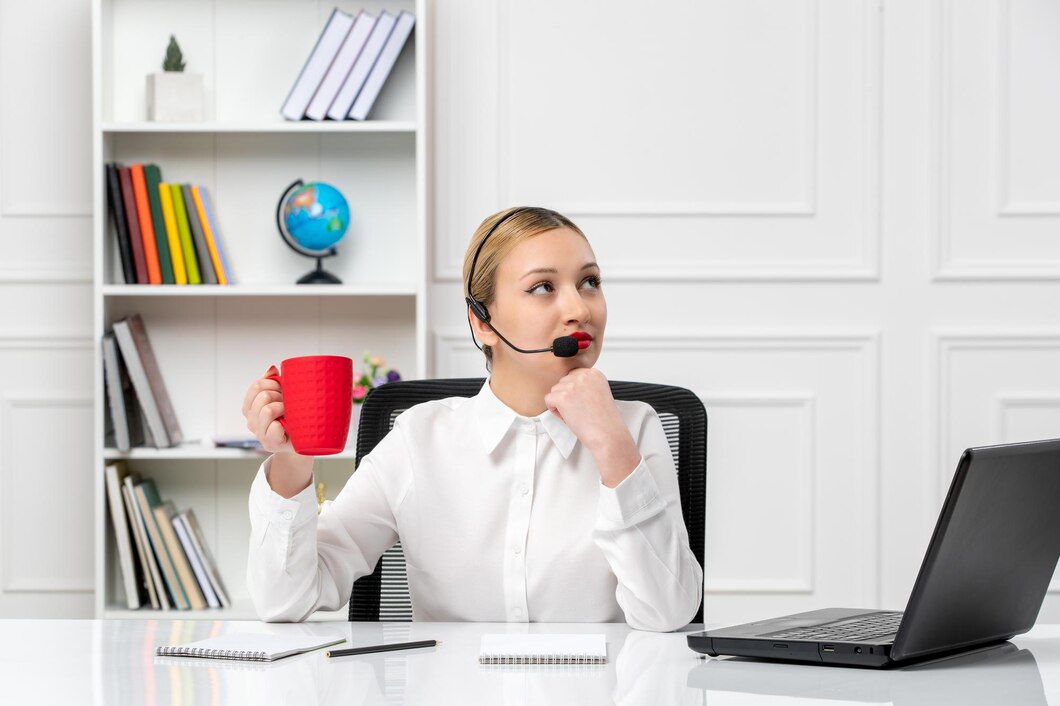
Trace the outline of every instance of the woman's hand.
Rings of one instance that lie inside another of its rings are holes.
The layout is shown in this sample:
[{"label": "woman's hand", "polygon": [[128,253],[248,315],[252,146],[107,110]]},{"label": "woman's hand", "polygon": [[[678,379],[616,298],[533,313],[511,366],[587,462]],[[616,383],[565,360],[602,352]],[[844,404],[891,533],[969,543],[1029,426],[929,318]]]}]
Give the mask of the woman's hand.
[{"label": "woman's hand", "polygon": [[283,397],[279,383],[267,377],[279,373],[275,366],[270,366],[263,377],[252,383],[246,392],[242,407],[242,411],[247,423],[247,428],[262,444],[264,450],[273,453],[294,453],[285,430],[278,420],[284,413]]},{"label": "woman's hand", "polygon": [[640,462],[640,453],[616,406],[606,377],[594,368],[576,368],[557,382],[545,397],[545,402],[551,412],[560,417],[594,456],[600,471],[602,482],[609,487],[615,487],[636,469]]}]

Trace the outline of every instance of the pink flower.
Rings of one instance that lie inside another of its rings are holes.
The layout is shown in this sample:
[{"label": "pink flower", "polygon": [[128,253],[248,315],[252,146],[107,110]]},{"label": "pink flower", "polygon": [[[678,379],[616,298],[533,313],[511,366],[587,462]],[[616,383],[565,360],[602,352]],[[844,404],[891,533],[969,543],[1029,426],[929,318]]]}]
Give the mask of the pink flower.
[{"label": "pink flower", "polygon": [[353,400],[357,402],[363,401],[367,394],[367,388],[362,385],[356,385],[353,389]]},{"label": "pink flower", "polygon": [[369,361],[370,365],[376,368],[383,366],[385,362],[381,356],[376,355],[371,357]]}]

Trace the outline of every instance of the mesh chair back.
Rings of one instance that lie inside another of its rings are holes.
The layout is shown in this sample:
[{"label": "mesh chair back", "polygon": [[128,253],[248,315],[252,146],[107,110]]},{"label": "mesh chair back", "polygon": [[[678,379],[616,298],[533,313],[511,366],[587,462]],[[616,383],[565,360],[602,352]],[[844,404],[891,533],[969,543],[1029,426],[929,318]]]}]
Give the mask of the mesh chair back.
[{"label": "mesh chair back", "polygon": [[[704,560],[704,542],[707,430],[707,415],[701,401],[689,390],[678,387],[646,383],[609,381],[615,400],[640,401],[650,404],[659,415],[671,449],[677,471],[682,511],[693,554],[702,567]],[[371,391],[363,404],[357,438],[356,464],[360,462],[391,429],[397,416],[406,409],[423,402],[451,397],[471,397],[477,394],[484,382],[484,378],[455,378],[449,379],[403,381],[384,385]],[[354,581],[349,608],[349,620],[354,621],[407,621],[413,619],[403,552],[399,542],[383,554],[373,573]],[[702,601],[692,622],[702,622]]]}]

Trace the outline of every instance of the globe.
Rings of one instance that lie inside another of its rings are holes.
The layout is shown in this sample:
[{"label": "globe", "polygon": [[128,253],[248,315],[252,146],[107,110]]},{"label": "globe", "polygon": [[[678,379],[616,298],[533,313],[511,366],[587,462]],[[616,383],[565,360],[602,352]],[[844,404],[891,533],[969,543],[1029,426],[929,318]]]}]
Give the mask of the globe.
[{"label": "globe", "polygon": [[350,213],[348,204],[341,192],[332,185],[322,182],[304,183],[298,179],[286,189],[280,200],[277,213],[277,224],[282,238],[294,250],[300,254],[317,259],[317,269],[300,279],[297,283],[341,283],[340,279],[322,269],[322,258],[337,255],[335,247],[345,235],[349,225]]}]

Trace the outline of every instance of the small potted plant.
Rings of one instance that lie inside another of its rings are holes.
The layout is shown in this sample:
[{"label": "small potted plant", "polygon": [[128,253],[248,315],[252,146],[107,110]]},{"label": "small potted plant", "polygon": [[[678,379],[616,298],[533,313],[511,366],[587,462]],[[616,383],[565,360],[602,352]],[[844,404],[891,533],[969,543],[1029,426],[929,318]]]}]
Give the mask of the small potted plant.
[{"label": "small potted plant", "polygon": [[203,84],[201,74],[184,71],[185,64],[181,50],[174,36],[171,34],[162,65],[163,71],[147,75],[147,95],[148,119],[153,121],[182,122],[200,121],[203,117]]}]

